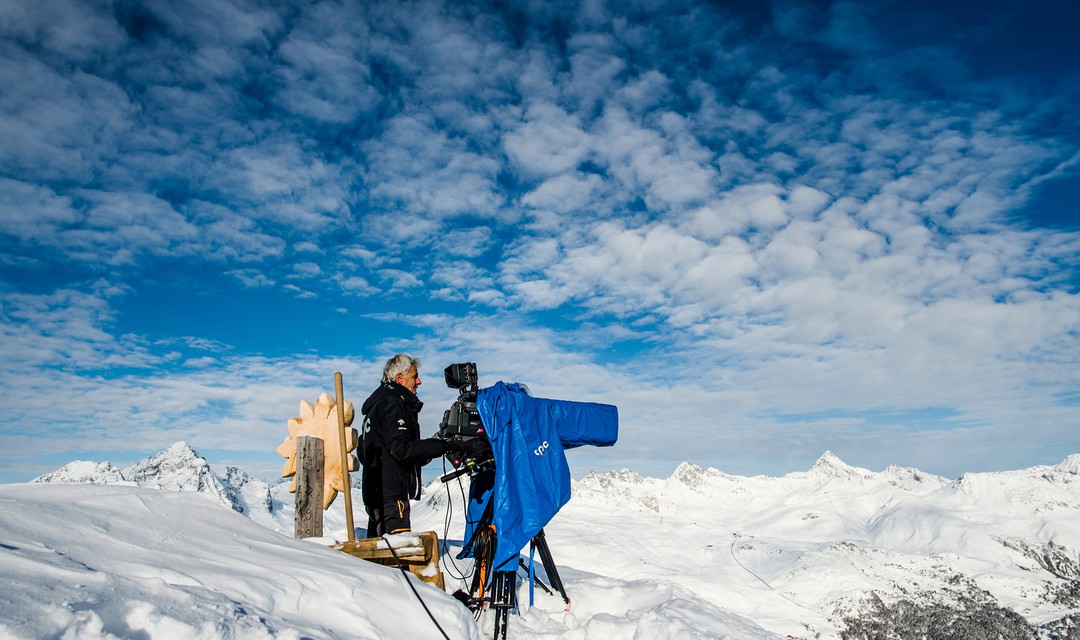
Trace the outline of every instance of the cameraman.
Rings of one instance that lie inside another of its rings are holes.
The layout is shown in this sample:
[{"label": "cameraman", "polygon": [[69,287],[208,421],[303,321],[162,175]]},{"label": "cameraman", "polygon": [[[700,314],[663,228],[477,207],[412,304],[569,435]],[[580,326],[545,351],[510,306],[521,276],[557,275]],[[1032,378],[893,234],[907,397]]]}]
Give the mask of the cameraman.
[{"label": "cameraman", "polygon": [[422,383],[418,373],[420,362],[408,354],[397,354],[389,359],[384,366],[381,384],[362,405],[362,413],[369,418],[370,431],[364,439],[362,487],[362,497],[369,518],[367,532],[368,537],[411,530],[409,499],[420,499],[420,478],[421,467],[437,457],[447,454],[464,454],[462,443],[433,438],[421,439],[418,415],[423,405],[415,393]]}]

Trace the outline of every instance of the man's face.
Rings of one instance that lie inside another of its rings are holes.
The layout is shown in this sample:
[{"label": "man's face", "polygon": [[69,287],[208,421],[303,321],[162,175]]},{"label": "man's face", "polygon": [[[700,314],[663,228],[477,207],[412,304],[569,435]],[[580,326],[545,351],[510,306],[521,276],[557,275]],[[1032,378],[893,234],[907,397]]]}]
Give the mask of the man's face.
[{"label": "man's face", "polygon": [[414,365],[405,374],[397,374],[396,378],[396,382],[406,388],[411,392],[415,394],[417,393],[417,389],[422,383],[418,373],[417,369]]}]

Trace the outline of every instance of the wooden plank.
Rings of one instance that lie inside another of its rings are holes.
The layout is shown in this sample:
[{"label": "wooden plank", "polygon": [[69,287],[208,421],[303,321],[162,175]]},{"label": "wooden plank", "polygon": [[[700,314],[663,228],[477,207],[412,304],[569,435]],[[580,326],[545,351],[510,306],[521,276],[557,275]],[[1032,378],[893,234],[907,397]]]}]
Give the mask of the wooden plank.
[{"label": "wooden plank", "polygon": [[311,436],[301,436],[296,439],[297,450],[296,455],[297,465],[295,503],[294,534],[296,538],[322,537],[324,524],[323,493],[324,489],[324,444],[322,438]]},{"label": "wooden plank", "polygon": [[[399,538],[407,535],[418,537],[421,545],[404,547],[395,546],[394,549],[403,567],[424,581],[444,589],[444,578],[440,565],[440,558],[437,534],[432,531],[426,532],[411,532],[407,534],[393,534]],[[387,566],[398,566],[383,538],[368,538],[348,541],[336,547],[348,555]]]}]

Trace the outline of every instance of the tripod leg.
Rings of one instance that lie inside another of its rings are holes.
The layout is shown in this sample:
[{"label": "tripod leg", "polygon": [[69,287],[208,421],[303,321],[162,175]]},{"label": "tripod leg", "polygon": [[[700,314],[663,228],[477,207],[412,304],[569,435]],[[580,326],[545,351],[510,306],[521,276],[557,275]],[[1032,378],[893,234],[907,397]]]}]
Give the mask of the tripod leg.
[{"label": "tripod leg", "polygon": [[[549,596],[553,593],[548,587],[539,577],[534,575],[533,578],[534,584],[541,587]],[[523,560],[519,560],[519,566],[528,573],[529,569]]]},{"label": "tripod leg", "polygon": [[494,574],[493,583],[493,607],[495,611],[495,623],[493,636],[494,640],[505,640],[507,636],[508,617],[511,609],[516,608],[516,571],[499,571]]},{"label": "tripod leg", "polygon": [[542,528],[538,534],[533,538],[532,542],[537,550],[539,551],[544,568],[552,587],[559,591],[565,603],[569,605],[570,600],[566,592],[546,541],[546,537]]},{"label": "tripod leg", "polygon": [[470,588],[468,594],[461,592],[453,594],[460,600],[478,617],[483,609],[487,608],[487,604],[495,601],[492,597],[494,582],[491,570],[491,559],[493,558],[496,544],[493,530],[490,526],[480,529],[475,535],[473,543],[473,553],[474,565]]}]

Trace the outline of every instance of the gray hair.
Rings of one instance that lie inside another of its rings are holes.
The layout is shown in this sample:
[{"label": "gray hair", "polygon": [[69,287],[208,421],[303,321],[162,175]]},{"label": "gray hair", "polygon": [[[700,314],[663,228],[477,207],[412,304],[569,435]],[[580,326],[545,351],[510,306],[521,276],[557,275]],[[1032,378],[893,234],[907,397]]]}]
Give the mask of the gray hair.
[{"label": "gray hair", "polygon": [[418,370],[421,365],[419,360],[406,353],[400,353],[390,358],[386,363],[383,370],[382,379],[382,383],[386,383],[395,381],[398,374],[406,374],[414,365]]}]

